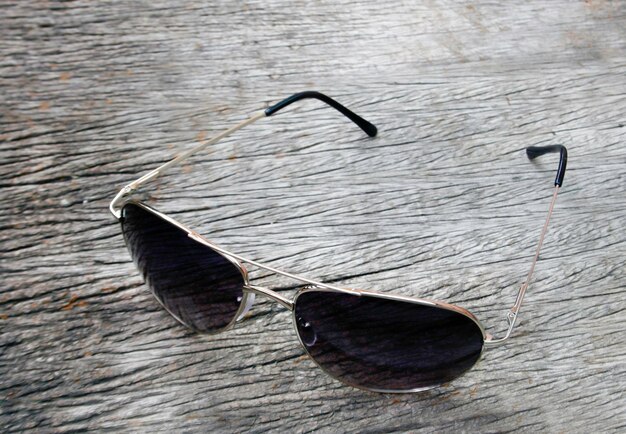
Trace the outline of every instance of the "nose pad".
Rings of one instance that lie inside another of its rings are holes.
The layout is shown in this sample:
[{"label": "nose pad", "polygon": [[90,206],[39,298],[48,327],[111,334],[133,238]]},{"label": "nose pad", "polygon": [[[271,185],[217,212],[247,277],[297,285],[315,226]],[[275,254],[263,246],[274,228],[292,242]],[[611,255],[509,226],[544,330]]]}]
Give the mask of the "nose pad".
[{"label": "nose pad", "polygon": [[317,336],[315,331],[310,323],[303,318],[298,316],[297,323],[298,331],[303,344],[308,347],[315,345],[317,340]]},{"label": "nose pad", "polygon": [[252,306],[254,302],[255,298],[255,294],[253,293],[246,293],[244,297],[245,297],[245,304],[244,308],[238,317],[236,321],[239,321],[248,313]]}]

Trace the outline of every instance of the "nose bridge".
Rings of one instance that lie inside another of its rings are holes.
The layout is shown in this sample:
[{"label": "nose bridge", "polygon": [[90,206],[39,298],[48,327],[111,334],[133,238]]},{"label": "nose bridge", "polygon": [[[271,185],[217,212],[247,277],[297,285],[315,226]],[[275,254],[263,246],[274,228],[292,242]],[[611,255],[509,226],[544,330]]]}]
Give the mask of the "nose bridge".
[{"label": "nose bridge", "polygon": [[244,285],[243,289],[252,293],[268,297],[269,298],[285,307],[289,310],[292,311],[294,307],[294,303],[290,300],[282,296],[276,292],[268,288],[258,286],[254,285]]}]

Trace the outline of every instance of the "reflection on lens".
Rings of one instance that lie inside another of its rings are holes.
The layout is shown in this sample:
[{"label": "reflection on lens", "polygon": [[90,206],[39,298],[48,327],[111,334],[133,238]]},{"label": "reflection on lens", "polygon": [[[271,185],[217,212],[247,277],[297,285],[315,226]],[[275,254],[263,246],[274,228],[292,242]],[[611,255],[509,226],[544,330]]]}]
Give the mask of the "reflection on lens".
[{"label": "reflection on lens", "polygon": [[473,366],[480,356],[483,345],[483,333],[475,321],[461,313],[438,307],[365,295],[360,296],[346,293],[325,291],[309,291],[299,294],[296,300],[294,316],[299,336],[308,353],[329,374],[350,385],[378,391],[408,391],[436,386],[454,379]]},{"label": "reflection on lens", "polygon": [[208,247],[188,237],[187,232],[141,207],[131,203],[124,206],[121,220],[123,233],[132,258],[156,297],[171,313],[192,329],[202,332],[216,331],[226,326],[234,319],[243,298],[244,279],[239,269],[225,257]]}]

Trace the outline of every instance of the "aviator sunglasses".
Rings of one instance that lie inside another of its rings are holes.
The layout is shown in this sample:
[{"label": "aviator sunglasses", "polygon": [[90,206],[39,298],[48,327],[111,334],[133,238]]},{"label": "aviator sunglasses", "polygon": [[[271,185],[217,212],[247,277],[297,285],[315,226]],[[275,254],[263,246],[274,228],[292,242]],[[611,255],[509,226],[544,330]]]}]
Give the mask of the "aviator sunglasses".
[{"label": "aviator sunglasses", "polygon": [[[133,260],[156,299],[175,319],[196,332],[213,334],[229,330],[249,311],[256,295],[265,296],[291,311],[293,323],[301,344],[313,361],[329,375],[351,386],[378,392],[415,392],[442,385],[460,376],[478,361],[485,347],[502,343],[510,337],[535,267],[566,167],[568,150],[560,145],[527,147],[526,154],[530,160],[547,153],[558,152],[560,157],[552,198],[530,269],[513,306],[507,313],[508,328],[505,335],[497,339],[487,333],[478,319],[466,309],[444,302],[342,287],[290,273],[238,255],[215,244],[171,218],[132,198],[133,192],[171,167],[244,127],[262,118],[270,116],[297,101],[309,98],[320,100],[345,115],[371,137],[377,136],[377,127],[329,97],[318,92],[308,91],[295,94],[179,155],[124,187],[111,202],[110,210],[119,221],[126,244]],[[303,283],[293,299],[289,299],[271,289],[251,284],[244,264],[282,275]]]}]

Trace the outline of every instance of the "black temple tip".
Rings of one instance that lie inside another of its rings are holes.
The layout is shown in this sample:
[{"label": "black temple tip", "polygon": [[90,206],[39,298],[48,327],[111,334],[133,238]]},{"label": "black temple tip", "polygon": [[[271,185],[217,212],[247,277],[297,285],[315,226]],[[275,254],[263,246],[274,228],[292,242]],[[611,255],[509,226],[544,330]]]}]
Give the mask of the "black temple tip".
[{"label": "black temple tip", "polygon": [[567,150],[564,145],[550,145],[548,146],[533,146],[526,148],[526,153],[529,159],[532,160],[538,157],[547,153],[553,153],[560,152],[560,159],[555,180],[555,186],[561,187],[563,182],[567,164],[567,159],[568,155]]},{"label": "black temple tip", "polygon": [[317,99],[329,105],[337,110],[347,117],[360,127],[368,136],[375,137],[378,131],[376,126],[345,107],[333,99],[317,91],[304,91],[293,95],[269,107],[265,111],[265,115],[270,116],[291,104],[302,99],[312,98]]},{"label": "black temple tip", "polygon": [[377,135],[378,131],[377,127],[371,123],[363,119],[363,123],[359,125],[364,132],[370,137],[374,137]]},{"label": "black temple tip", "polygon": [[534,147],[532,146],[527,148],[526,149],[526,153],[529,159],[532,160],[544,154],[545,152],[538,147]]}]

